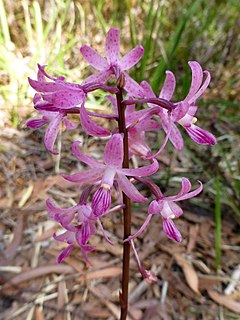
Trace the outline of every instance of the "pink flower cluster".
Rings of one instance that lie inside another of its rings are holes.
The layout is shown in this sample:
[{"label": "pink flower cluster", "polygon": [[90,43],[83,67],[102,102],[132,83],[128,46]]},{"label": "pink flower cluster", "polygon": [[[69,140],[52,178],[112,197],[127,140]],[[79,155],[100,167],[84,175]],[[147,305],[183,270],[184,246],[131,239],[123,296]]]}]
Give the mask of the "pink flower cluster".
[{"label": "pink flower cluster", "polygon": [[[61,252],[57,260],[60,262],[69,256],[75,243],[81,248],[84,259],[89,262],[87,253],[95,249],[89,243],[90,239],[96,232],[96,224],[101,229],[106,240],[111,243],[100,221],[101,217],[117,210],[123,206],[121,192],[134,201],[139,202],[149,202],[139,191],[133,182],[139,181],[147,186],[153,194],[153,198],[149,203],[145,222],[136,233],[123,241],[130,241],[138,262],[139,270],[146,279],[150,280],[154,276],[142,268],[133,240],[146,228],[151,218],[157,214],[161,217],[163,229],[167,237],[178,242],[183,239],[172,219],[182,216],[183,212],[176,202],[194,197],[202,191],[202,184],[199,180],[199,187],[192,192],[190,180],[182,177],[182,189],[176,196],[164,196],[158,186],[148,178],[159,170],[157,158],[161,153],[169,140],[178,151],[184,147],[183,137],[177,125],[182,126],[191,139],[198,144],[207,145],[214,145],[217,141],[212,134],[196,125],[197,100],[209,85],[210,75],[208,71],[203,71],[199,63],[195,61],[188,62],[192,73],[192,81],[187,95],[182,101],[172,101],[177,80],[171,71],[167,71],[165,81],[158,97],[154,93],[149,83],[143,81],[139,84],[125,72],[132,67],[140,60],[144,53],[143,46],[137,46],[120,59],[120,34],[119,29],[113,28],[108,31],[106,38],[106,58],[101,56],[89,46],[85,45],[79,48],[83,58],[98,71],[86,79],[80,84],[68,83],[62,75],[54,78],[46,74],[45,67],[38,65],[38,71],[37,80],[29,79],[30,86],[37,92],[33,98],[34,108],[40,113],[40,118],[28,120],[27,126],[31,128],[38,128],[47,124],[44,141],[47,150],[53,154],[58,154],[54,150],[54,146],[62,121],[67,129],[75,129],[79,123],[69,120],[69,115],[75,114],[79,116],[81,125],[85,132],[91,136],[108,138],[101,162],[93,157],[82,152],[80,147],[81,141],[75,141],[72,145],[72,152],[79,161],[86,164],[89,168],[73,174],[62,176],[66,180],[77,183],[83,191],[78,204],[69,208],[61,209],[51,200],[47,199],[47,208],[49,216],[60,224],[65,231],[59,235],[53,235],[56,240],[65,242],[69,245]],[[120,132],[117,125],[112,132],[96,123],[92,118],[99,117],[118,123],[119,119],[117,99],[113,96],[119,92],[119,88],[107,85],[109,78],[115,78],[116,83],[120,78],[124,80],[124,88],[127,99],[121,101],[121,105],[125,110],[125,120],[128,138],[128,155],[130,160],[133,156],[138,157],[147,162],[144,166],[137,168],[123,168],[124,148],[124,134]],[[87,110],[85,105],[89,92],[100,89],[107,92],[105,101],[110,101],[112,108],[112,115],[96,114]],[[147,142],[146,131],[163,130],[165,134],[165,138],[158,151],[154,154]],[[111,206],[112,200],[111,194],[113,189],[117,192],[119,199],[119,205]],[[135,104],[144,104],[146,108],[135,110]]]}]

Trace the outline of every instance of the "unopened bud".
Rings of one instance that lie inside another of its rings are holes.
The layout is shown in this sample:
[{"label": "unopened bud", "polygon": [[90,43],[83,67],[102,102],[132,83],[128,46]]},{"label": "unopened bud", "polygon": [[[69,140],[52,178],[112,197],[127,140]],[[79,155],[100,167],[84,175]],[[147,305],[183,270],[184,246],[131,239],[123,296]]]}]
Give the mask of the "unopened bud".
[{"label": "unopened bud", "polygon": [[120,73],[120,75],[117,80],[117,88],[119,89],[123,89],[125,85],[125,77],[123,73]]}]

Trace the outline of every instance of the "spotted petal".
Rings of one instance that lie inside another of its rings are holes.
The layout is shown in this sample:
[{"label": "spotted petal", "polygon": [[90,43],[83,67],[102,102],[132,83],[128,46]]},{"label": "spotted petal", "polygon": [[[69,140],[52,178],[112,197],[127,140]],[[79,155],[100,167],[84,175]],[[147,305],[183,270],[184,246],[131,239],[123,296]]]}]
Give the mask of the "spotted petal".
[{"label": "spotted petal", "polygon": [[159,97],[164,99],[169,100],[171,99],[175,90],[176,82],[176,80],[174,74],[170,71],[166,71],[166,77],[163,86],[159,95]]},{"label": "spotted petal", "polygon": [[80,51],[84,59],[91,65],[98,70],[102,71],[108,69],[109,67],[107,61],[94,50],[90,47],[86,45],[83,45],[80,49]]},{"label": "spotted petal", "polygon": [[206,89],[208,86],[211,80],[211,76],[209,72],[208,71],[204,71],[204,74],[206,74],[206,78],[203,84],[200,88],[188,101],[190,104],[195,102],[202,94]]},{"label": "spotted petal", "polygon": [[189,92],[185,98],[184,100],[187,101],[189,101],[199,89],[202,83],[203,77],[203,73],[201,65],[198,62],[194,61],[189,61],[188,63],[191,69],[192,73],[192,80]]},{"label": "spotted petal", "polygon": [[90,135],[98,137],[102,137],[109,136],[110,134],[110,132],[106,129],[103,128],[95,123],[89,116],[84,106],[84,104],[82,104],[80,110],[80,114],[81,124],[84,130]]},{"label": "spotted petal", "polygon": [[106,36],[106,53],[107,59],[109,64],[118,64],[119,60],[120,50],[120,32],[118,28],[111,28],[108,32]]},{"label": "spotted petal", "polygon": [[140,84],[140,85],[144,91],[145,97],[151,98],[156,97],[156,96],[151,87],[147,81],[142,81]]},{"label": "spotted petal", "polygon": [[125,81],[125,85],[124,89],[132,96],[140,98],[143,98],[144,96],[144,92],[140,85],[134,80],[126,73],[124,71]]},{"label": "spotted petal", "polygon": [[131,68],[133,66],[138,63],[138,62],[142,57],[144,53],[144,48],[140,45],[139,45],[126,54],[121,60],[120,64],[121,70],[127,70]]},{"label": "spotted petal", "polygon": [[123,157],[123,135],[121,134],[114,134],[107,143],[104,151],[104,155],[103,157],[104,161],[107,166],[111,166],[113,167],[120,168],[122,167]]},{"label": "spotted petal", "polygon": [[57,137],[58,132],[59,130],[60,124],[62,120],[64,115],[60,113],[49,123],[49,125],[45,133],[44,139],[44,143],[47,150],[53,154],[56,155],[59,153],[53,151],[53,146]]},{"label": "spotted petal", "polygon": [[92,75],[86,78],[82,83],[82,85],[84,85],[95,82],[102,83],[106,81],[113,73],[114,72],[110,69],[108,70],[102,71],[95,73]]}]

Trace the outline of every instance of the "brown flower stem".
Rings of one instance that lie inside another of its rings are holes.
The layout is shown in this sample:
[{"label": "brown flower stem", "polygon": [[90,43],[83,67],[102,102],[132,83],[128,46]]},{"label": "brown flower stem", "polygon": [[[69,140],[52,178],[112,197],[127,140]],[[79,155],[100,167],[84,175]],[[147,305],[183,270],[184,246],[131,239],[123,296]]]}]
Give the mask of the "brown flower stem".
[{"label": "brown flower stem", "polygon": [[[128,153],[129,155],[128,142],[128,133],[126,128],[125,117],[125,107],[122,103],[123,99],[124,75],[121,75],[117,81],[117,85],[119,92],[115,95],[117,96],[118,116],[118,120],[119,132],[124,134],[124,151],[123,168],[129,168],[129,158]],[[128,306],[128,294],[129,278],[130,256],[130,243],[126,241],[123,245],[123,257],[122,280],[122,292],[120,293],[120,297],[121,313],[120,320],[125,320],[127,316]],[[123,240],[129,237],[131,233],[131,202],[129,198],[123,193],[123,202],[124,206],[123,210],[124,218],[124,231]]]}]

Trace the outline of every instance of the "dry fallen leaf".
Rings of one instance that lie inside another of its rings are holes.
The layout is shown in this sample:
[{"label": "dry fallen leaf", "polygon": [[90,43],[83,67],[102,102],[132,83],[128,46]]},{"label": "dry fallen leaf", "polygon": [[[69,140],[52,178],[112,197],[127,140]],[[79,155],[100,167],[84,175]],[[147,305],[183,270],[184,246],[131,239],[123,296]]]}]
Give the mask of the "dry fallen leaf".
[{"label": "dry fallen leaf", "polygon": [[195,293],[200,294],[199,289],[199,281],[198,276],[194,268],[191,263],[182,256],[179,254],[175,254],[174,256],[178,265],[182,268],[187,282],[189,286]]},{"label": "dry fallen leaf", "polygon": [[213,300],[219,304],[236,313],[240,314],[240,302],[233,300],[228,296],[222,295],[218,293],[217,292],[212,290],[209,290],[207,291],[212,300]]},{"label": "dry fallen leaf", "polygon": [[43,266],[29,270],[25,272],[23,272],[15,276],[8,281],[3,288],[5,289],[11,287],[11,286],[15,286],[23,282],[28,281],[34,279],[38,277],[41,277],[51,273],[55,273],[59,274],[66,273],[73,273],[74,269],[70,266],[66,265],[62,264],[64,265],[55,265]]},{"label": "dry fallen leaf", "polygon": [[[85,274],[84,277],[87,281],[95,279],[104,278],[111,278],[119,276],[121,274],[122,270],[120,267],[110,267],[108,268],[102,269],[90,272]],[[76,280],[82,280],[82,276]]]},{"label": "dry fallen leaf", "polygon": [[35,307],[35,312],[34,319],[37,320],[45,320],[42,308],[38,306]]}]

